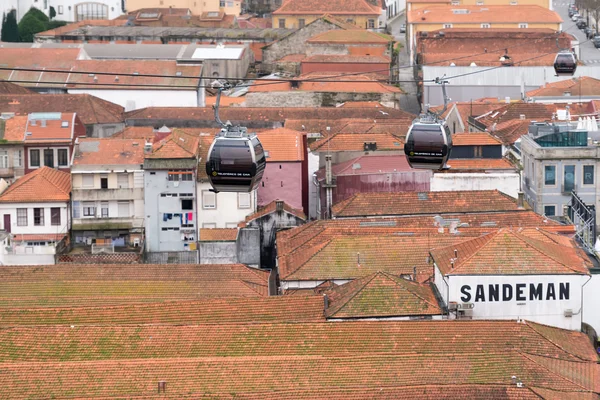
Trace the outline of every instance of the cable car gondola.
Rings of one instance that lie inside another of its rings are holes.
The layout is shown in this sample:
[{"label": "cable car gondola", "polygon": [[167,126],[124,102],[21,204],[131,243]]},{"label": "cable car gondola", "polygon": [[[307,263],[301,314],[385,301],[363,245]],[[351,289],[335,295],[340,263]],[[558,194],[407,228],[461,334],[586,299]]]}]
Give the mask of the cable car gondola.
[{"label": "cable car gondola", "polygon": [[444,100],[444,108],[438,113],[434,113],[429,110],[419,118],[414,120],[407,133],[404,148],[405,153],[409,164],[412,168],[419,169],[442,170],[450,168],[446,165],[452,149],[452,139],[450,131],[444,119],[440,118],[447,108],[448,99],[446,95],[445,86],[445,81],[440,81],[436,79],[437,83],[441,83]]},{"label": "cable car gondola", "polygon": [[452,138],[448,127],[445,122],[432,118],[426,116],[414,121],[407,134],[404,149],[409,164],[412,168],[421,169],[442,170],[448,168],[447,163],[452,147]]},{"label": "cable car gondola", "polygon": [[554,65],[554,69],[557,76],[572,76],[575,74],[577,66],[577,60],[575,56],[572,52],[568,51],[562,51],[556,54]]},{"label": "cable car gondola", "polygon": [[266,160],[263,148],[256,134],[248,134],[245,127],[234,127],[229,122],[225,124],[219,118],[218,111],[221,89],[219,89],[215,108],[215,120],[223,126],[220,133],[216,136],[209,150],[207,161],[205,167],[213,192],[251,192],[259,186],[266,166]]}]

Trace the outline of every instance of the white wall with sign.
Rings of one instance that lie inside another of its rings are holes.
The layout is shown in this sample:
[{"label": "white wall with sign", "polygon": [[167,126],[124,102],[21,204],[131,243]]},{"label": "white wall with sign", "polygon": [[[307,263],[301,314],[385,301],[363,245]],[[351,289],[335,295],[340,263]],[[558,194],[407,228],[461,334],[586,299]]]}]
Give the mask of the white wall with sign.
[{"label": "white wall with sign", "polygon": [[485,275],[481,276],[465,275],[454,275],[442,277],[436,267],[435,283],[446,302],[469,303],[473,303],[472,315],[474,319],[523,319],[571,330],[580,330],[582,321],[582,286],[591,278],[586,275]]}]

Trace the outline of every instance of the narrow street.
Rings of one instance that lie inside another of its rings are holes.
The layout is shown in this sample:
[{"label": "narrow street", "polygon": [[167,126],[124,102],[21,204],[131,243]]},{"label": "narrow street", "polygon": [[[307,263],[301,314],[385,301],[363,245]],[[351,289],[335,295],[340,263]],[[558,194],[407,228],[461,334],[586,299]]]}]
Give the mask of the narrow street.
[{"label": "narrow street", "polygon": [[[596,64],[600,63],[600,50],[596,49],[591,41],[586,38],[585,34],[582,30],[578,29],[574,22],[568,17],[568,7],[570,3],[569,1],[561,0],[554,0],[553,5],[555,10],[564,21],[562,27],[564,31],[575,36],[580,43],[580,60],[588,64]],[[589,24],[593,25],[592,20]]]}]

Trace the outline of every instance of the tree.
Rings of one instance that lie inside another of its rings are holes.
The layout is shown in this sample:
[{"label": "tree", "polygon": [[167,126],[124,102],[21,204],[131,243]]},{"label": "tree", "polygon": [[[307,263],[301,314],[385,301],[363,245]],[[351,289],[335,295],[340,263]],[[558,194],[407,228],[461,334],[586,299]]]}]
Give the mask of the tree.
[{"label": "tree", "polygon": [[27,13],[21,20],[18,25],[18,31],[22,42],[33,42],[34,36],[37,33],[42,32],[46,30],[46,24],[38,19],[34,16]]},{"label": "tree", "polygon": [[1,32],[1,36],[0,40],[4,42],[19,42],[19,34],[18,27],[16,19],[16,10],[12,9],[9,13],[5,15],[3,19]]},{"label": "tree", "polygon": [[54,7],[52,6],[50,6],[49,11],[49,19],[52,20],[56,15],[56,11]]}]

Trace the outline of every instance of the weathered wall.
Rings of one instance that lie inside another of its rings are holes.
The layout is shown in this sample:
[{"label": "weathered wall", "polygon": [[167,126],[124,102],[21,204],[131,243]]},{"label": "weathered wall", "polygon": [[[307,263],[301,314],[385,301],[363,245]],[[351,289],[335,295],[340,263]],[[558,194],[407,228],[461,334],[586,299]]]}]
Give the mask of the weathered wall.
[{"label": "weathered wall", "polygon": [[199,242],[199,264],[233,264],[238,263],[237,252],[237,246],[236,242]]},{"label": "weathered wall", "polygon": [[306,92],[293,90],[295,91],[277,92],[251,92],[246,95],[246,107],[334,107],[339,103],[358,101],[377,101],[388,107],[395,107],[399,102],[402,94],[398,93],[368,93],[346,92]]},{"label": "weathered wall", "polygon": [[498,190],[512,197],[517,198],[519,187],[520,178],[518,173],[488,173],[483,172],[479,173],[435,173],[431,180],[430,191],[454,191],[477,190]]},{"label": "weathered wall", "polygon": [[301,74],[306,74],[314,72],[334,72],[339,74],[344,73],[376,73],[385,76],[389,76],[390,63],[356,63],[312,62],[301,62]]},{"label": "weathered wall", "polygon": [[300,225],[305,222],[297,217],[284,211],[279,212],[277,211],[250,222],[250,226],[258,228],[260,240],[260,268],[276,268],[276,251],[275,247],[276,233],[279,230],[292,228]]},{"label": "weathered wall", "polygon": [[[305,54],[306,48],[306,41],[316,35],[334,29],[341,29],[332,23],[328,22],[323,19],[319,19],[299,30],[276,42],[274,42],[263,48],[262,57],[262,64],[261,69],[265,72],[274,72],[275,61],[291,54]],[[275,27],[279,25],[272,25]]]},{"label": "weathered wall", "polygon": [[299,209],[303,209],[302,198],[302,166],[301,162],[268,162],[260,185],[257,191],[258,202],[258,206],[264,206],[275,200],[281,200],[294,208]]},{"label": "weathered wall", "polygon": [[238,233],[237,244],[237,258],[239,263],[251,265],[260,265],[260,230],[258,226],[241,228]]}]

